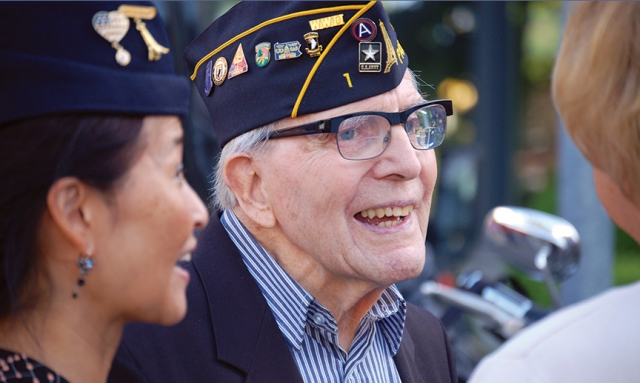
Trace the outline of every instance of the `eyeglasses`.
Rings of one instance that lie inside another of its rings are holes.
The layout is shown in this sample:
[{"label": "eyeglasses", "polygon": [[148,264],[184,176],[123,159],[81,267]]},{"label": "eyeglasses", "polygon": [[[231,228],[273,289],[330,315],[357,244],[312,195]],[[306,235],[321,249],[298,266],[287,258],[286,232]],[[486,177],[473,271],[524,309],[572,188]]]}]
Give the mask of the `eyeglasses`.
[{"label": "eyeglasses", "polygon": [[342,157],[348,160],[366,160],[380,156],[388,146],[391,136],[391,127],[398,124],[402,124],[413,147],[418,150],[426,150],[438,147],[443,141],[445,136],[447,117],[453,114],[452,100],[436,100],[421,104],[401,112],[392,113],[384,112],[360,112],[336,117],[299,126],[271,132],[265,139],[273,139],[306,135],[330,133],[335,133],[338,149]]}]

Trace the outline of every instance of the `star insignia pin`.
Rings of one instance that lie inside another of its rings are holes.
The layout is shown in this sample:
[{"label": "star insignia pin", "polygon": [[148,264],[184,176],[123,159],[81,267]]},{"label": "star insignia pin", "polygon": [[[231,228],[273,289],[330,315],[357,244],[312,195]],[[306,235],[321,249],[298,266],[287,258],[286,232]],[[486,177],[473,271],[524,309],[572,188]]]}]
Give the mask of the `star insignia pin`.
[{"label": "star insignia pin", "polygon": [[382,43],[378,42],[360,42],[359,45],[359,72],[364,73],[377,73],[381,71],[381,55]]}]

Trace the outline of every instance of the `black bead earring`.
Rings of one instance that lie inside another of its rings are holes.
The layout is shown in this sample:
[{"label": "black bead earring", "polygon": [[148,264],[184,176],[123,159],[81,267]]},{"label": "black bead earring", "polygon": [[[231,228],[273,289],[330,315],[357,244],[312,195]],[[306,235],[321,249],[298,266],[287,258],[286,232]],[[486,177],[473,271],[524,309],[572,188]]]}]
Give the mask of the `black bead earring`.
[{"label": "black bead earring", "polygon": [[89,254],[85,257],[82,256],[82,254],[79,254],[77,264],[80,270],[80,276],[77,282],[77,285],[72,295],[73,298],[76,299],[78,295],[80,288],[84,285],[85,281],[84,279],[87,273],[91,270],[93,266],[93,262],[91,259]]}]

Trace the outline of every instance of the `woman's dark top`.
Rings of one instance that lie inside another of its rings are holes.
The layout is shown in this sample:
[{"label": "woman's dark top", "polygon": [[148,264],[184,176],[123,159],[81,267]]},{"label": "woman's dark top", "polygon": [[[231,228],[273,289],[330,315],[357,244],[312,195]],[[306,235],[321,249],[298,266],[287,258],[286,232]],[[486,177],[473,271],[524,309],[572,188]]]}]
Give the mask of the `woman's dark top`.
[{"label": "woman's dark top", "polygon": [[3,349],[0,349],[0,382],[7,382],[16,383],[20,382],[29,383],[68,383],[68,381],[51,370],[51,369],[36,361],[27,357],[26,355]]}]

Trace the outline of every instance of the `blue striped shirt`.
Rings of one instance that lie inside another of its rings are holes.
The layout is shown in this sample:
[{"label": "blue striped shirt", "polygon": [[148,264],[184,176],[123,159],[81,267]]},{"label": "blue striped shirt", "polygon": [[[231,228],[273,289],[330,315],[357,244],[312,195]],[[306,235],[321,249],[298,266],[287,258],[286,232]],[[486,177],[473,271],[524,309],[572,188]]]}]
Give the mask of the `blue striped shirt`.
[{"label": "blue striped shirt", "polygon": [[384,291],[381,297],[363,318],[358,329],[348,354],[339,346],[337,324],[331,313],[318,302],[284,271],[238,220],[232,211],[227,210],[222,215],[221,222],[240,252],[244,262],[257,282],[273,314],[305,383],[365,383],[397,383],[401,382],[393,357],[397,352],[401,341],[406,315],[406,303],[394,285]]}]

